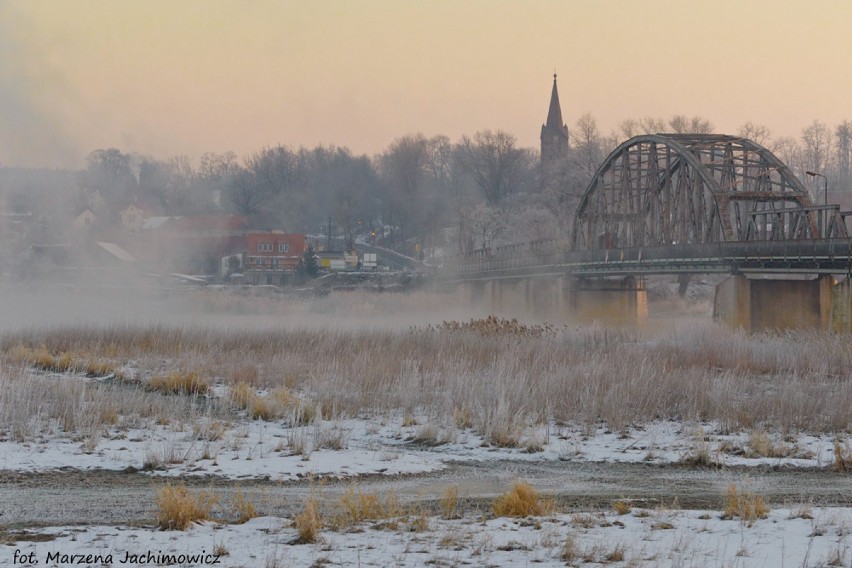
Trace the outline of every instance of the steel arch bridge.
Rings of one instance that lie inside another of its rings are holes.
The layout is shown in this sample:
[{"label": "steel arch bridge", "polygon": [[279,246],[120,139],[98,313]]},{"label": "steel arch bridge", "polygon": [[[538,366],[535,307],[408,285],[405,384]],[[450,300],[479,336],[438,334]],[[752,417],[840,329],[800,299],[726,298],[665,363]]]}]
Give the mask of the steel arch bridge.
[{"label": "steel arch bridge", "polygon": [[722,272],[852,274],[852,240],[848,236],[845,218],[838,205],[814,205],[806,188],[790,169],[767,149],[746,138],[716,134],[656,134],[633,137],[616,148],[598,168],[576,210],[571,236],[564,239],[510,244],[457,257],[446,262],[444,279],[449,282],[522,278],[528,276],[564,275],[580,277]]},{"label": "steel arch bridge", "polygon": [[577,209],[571,240],[571,249],[578,250],[762,240],[797,240],[847,237],[846,228],[836,206],[814,206],[805,187],[780,160],[767,149],[746,138],[713,134],[654,134],[634,137],[617,147],[597,170]]}]

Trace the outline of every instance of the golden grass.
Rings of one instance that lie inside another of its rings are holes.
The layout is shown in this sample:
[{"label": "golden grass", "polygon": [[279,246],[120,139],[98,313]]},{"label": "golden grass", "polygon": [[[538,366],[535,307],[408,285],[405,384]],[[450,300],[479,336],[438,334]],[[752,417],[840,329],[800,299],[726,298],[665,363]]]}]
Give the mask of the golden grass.
[{"label": "golden grass", "polygon": [[453,485],[446,488],[443,493],[440,502],[440,506],[443,518],[448,519],[453,519],[458,517],[458,485]]},{"label": "golden grass", "polygon": [[245,495],[240,489],[235,493],[233,505],[234,509],[237,514],[237,523],[242,524],[256,517],[257,513],[253,500]]},{"label": "golden grass", "polygon": [[751,525],[755,521],[759,519],[763,519],[767,517],[770,509],[763,496],[757,495],[750,492],[743,492],[739,491],[734,483],[729,485],[725,495],[723,517],[730,519],[739,517],[742,521]]},{"label": "golden grass", "polygon": [[304,401],[293,393],[287,388],[282,386],[274,389],[266,396],[261,396],[249,383],[239,382],[232,386],[230,392],[230,402],[239,409],[246,410],[251,419],[269,421],[289,415],[294,425],[303,425],[313,423],[317,416],[317,406],[309,401]]},{"label": "golden grass", "polygon": [[399,504],[396,494],[392,492],[385,494],[384,499],[375,493],[363,493],[353,484],[341,498],[339,504],[339,511],[334,520],[335,526],[339,528],[350,526],[365,521],[374,521],[386,519],[391,519],[401,516],[403,512]]},{"label": "golden grass", "polygon": [[320,512],[319,505],[315,497],[312,496],[304,501],[304,510],[294,518],[294,525],[297,530],[297,542],[301,544],[308,544],[320,542],[320,532],[323,527],[323,521]]},{"label": "golden grass", "polygon": [[92,357],[85,357],[69,351],[65,351],[54,355],[46,346],[41,345],[36,348],[31,348],[16,344],[6,355],[6,359],[11,362],[33,366],[37,369],[59,373],[74,372],[83,372],[91,377],[105,377],[111,375],[120,376],[118,366],[112,362],[103,359]]},{"label": "golden grass", "polygon": [[749,451],[748,454],[751,457],[767,457],[772,458],[789,457],[796,454],[797,448],[793,445],[786,445],[782,443],[775,443],[765,431],[758,429],[750,431],[748,442]]},{"label": "golden grass", "polygon": [[208,380],[203,378],[197,373],[193,371],[174,371],[163,375],[159,375],[151,378],[147,384],[148,389],[166,394],[189,395],[198,395],[207,394],[211,388]]},{"label": "golden grass", "polygon": [[156,497],[157,511],[157,524],[161,530],[186,530],[192,523],[207,520],[213,508],[218,503],[218,498],[210,492],[202,491],[196,494],[190,493],[184,485],[175,486],[168,484],[159,490]]},{"label": "golden grass", "polygon": [[619,515],[625,515],[631,512],[631,507],[628,501],[618,500],[613,503],[613,508],[615,512]]},{"label": "golden grass", "polygon": [[832,466],[835,470],[844,472],[848,471],[852,471],[852,447],[851,447],[848,439],[842,444],[839,437],[834,439],[834,462]]},{"label": "golden grass", "polygon": [[516,517],[539,516],[551,514],[554,509],[554,503],[552,499],[541,499],[536,490],[526,482],[517,482],[510,491],[499,496],[492,505],[492,512],[499,517]]}]

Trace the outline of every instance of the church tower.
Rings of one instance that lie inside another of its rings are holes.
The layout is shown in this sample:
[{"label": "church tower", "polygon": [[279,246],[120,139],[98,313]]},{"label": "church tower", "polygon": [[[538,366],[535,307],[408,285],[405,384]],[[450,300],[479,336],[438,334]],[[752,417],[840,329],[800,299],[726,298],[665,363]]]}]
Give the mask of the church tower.
[{"label": "church tower", "polygon": [[568,128],[563,122],[557,87],[557,76],[554,72],[551,98],[546,123],[542,126],[540,139],[541,143],[541,163],[545,185],[548,178],[559,169],[568,156],[569,140]]}]

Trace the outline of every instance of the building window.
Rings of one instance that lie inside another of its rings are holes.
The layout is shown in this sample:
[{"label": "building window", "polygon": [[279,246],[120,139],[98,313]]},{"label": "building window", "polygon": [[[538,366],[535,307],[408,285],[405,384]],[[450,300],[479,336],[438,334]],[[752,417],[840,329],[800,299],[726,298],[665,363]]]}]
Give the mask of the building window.
[{"label": "building window", "polygon": [[277,252],[281,253],[285,253],[289,251],[289,244],[285,243],[282,243],[278,245],[279,251]]},{"label": "building window", "polygon": [[268,243],[258,243],[257,248],[258,252],[272,252],[273,250],[273,245]]}]

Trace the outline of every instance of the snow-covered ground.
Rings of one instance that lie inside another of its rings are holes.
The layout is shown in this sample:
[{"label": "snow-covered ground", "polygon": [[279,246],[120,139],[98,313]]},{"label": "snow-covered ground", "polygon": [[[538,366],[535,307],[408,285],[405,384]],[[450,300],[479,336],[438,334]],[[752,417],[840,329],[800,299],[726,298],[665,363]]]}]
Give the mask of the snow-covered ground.
[{"label": "snow-covered ground", "polygon": [[624,515],[608,512],[557,515],[540,519],[482,518],[471,516],[456,520],[402,518],[399,523],[362,523],[344,531],[323,530],[318,544],[295,544],[296,531],[288,520],[268,517],[256,518],[242,525],[225,525],[205,521],[183,532],[141,528],[99,526],[34,529],[18,542],[0,547],[0,565],[11,565],[14,559],[31,556],[43,566],[71,566],[89,554],[86,564],[151,566],[162,565],[198,566],[215,565],[234,567],[382,566],[594,566],[598,565],[666,567],[772,567],[851,566],[852,558],[852,509],[779,509],[750,525],[739,520],[722,520],[719,511],[671,510],[634,510]]},{"label": "snow-covered ground", "polygon": [[[767,465],[791,467],[825,467],[834,463],[834,435],[802,435],[782,437],[778,434],[758,432],[723,433],[716,423],[690,424],[670,421],[657,421],[618,432],[574,424],[527,429],[519,448],[504,448],[487,445],[481,436],[469,429],[431,427],[427,418],[405,421],[401,417],[320,421],[307,426],[290,426],[285,423],[241,420],[230,422],[202,419],[193,423],[158,425],[137,429],[114,428],[80,439],[57,435],[24,442],[0,441],[0,469],[33,472],[69,467],[81,469],[151,469],[154,475],[180,476],[209,474],[231,478],[253,477],[286,480],[312,475],[345,477],[379,473],[390,475],[436,471],[452,461],[534,461],[643,462],[659,464],[687,461],[700,455],[719,465]],[[769,453],[787,457],[764,457]]]},{"label": "snow-covered ground", "polygon": [[[60,526],[20,530],[5,526],[0,534],[0,565],[74,566],[78,565],[286,567],[291,566],[531,566],[598,565],[703,567],[852,566],[852,508],[789,508],[789,504],[752,523],[722,519],[720,511],[683,510],[675,508],[635,509],[626,514],[598,510],[525,519],[496,518],[469,510],[461,519],[449,520],[415,510],[404,516],[337,529],[323,528],[319,544],[297,544],[292,518],[255,518],[244,524],[200,523],[185,531],[161,531],[153,526]],[[71,467],[82,470],[145,470],[149,475],[170,478],[207,475],[236,479],[294,480],[309,477],[355,477],[372,474],[395,475],[435,472],[454,462],[503,463],[575,461],[579,462],[667,464],[696,461],[731,466],[831,467],[835,460],[835,435],[782,434],[755,429],[733,433],[712,422],[655,421],[612,432],[605,424],[554,424],[528,427],[518,435],[518,448],[496,447],[470,428],[433,423],[428,415],[388,414],[337,420],[316,419],[312,424],[296,426],[285,420],[250,420],[243,412],[173,420],[166,424],[139,419],[133,428],[118,425],[94,428],[87,434],[65,434],[61,428],[34,428],[26,441],[0,439],[0,470],[32,473]],[[849,443],[843,435],[842,450],[849,456]],[[217,386],[212,396],[226,396]]]}]

